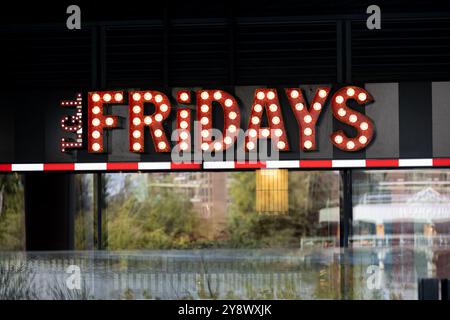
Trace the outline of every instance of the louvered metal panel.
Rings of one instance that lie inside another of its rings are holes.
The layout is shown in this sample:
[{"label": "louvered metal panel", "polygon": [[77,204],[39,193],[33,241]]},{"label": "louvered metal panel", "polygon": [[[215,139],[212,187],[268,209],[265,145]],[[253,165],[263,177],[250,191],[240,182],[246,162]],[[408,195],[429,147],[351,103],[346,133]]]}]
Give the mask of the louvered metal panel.
[{"label": "louvered metal panel", "polygon": [[108,27],[105,32],[105,65],[106,83],[107,87],[139,87],[162,86],[164,82],[164,32],[162,26],[121,26],[119,27]]},{"label": "louvered metal panel", "polygon": [[60,29],[60,31],[50,30],[35,31],[31,30],[19,32],[1,33],[6,45],[3,52],[5,56],[2,60],[3,70],[6,70],[6,76],[1,79],[4,86],[18,88],[22,87],[33,88],[83,88],[91,85],[91,34],[89,29],[81,30],[76,33]]},{"label": "louvered metal panel", "polygon": [[382,20],[381,30],[368,30],[365,21],[352,23],[352,80],[369,82],[384,81],[394,82],[398,81],[439,80],[448,80],[450,76],[450,19],[432,19],[410,20],[400,19],[395,21]]},{"label": "louvered metal panel", "polygon": [[228,84],[230,79],[230,72],[229,68],[230,60],[230,39],[227,25],[223,24],[216,24],[206,25],[175,25],[170,28],[169,35],[169,73],[170,85],[177,86],[223,85]]},{"label": "louvered metal panel", "polygon": [[308,83],[319,83],[336,81],[337,75],[337,54],[336,23],[285,23],[281,22],[269,23],[255,24],[241,24],[237,26],[237,61],[237,81],[239,85],[256,84],[285,84]]}]

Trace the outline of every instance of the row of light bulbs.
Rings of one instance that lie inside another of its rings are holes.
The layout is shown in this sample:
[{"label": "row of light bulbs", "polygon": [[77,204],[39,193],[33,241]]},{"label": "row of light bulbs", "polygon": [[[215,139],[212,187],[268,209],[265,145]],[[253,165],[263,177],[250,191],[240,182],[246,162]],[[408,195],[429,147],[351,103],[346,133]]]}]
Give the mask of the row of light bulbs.
[{"label": "row of light bulbs", "polygon": [[[234,98],[226,92],[219,90],[201,90],[196,93],[199,107],[198,119],[201,126],[201,149],[205,151],[210,150],[221,151],[232,145],[236,139],[237,129],[240,124],[240,115],[239,108]],[[134,152],[143,152],[143,126],[149,126],[157,151],[164,152],[170,149],[162,124],[170,112],[170,102],[164,94],[156,91],[139,91],[130,93],[131,108],[132,116],[130,120],[130,127],[132,131],[130,138],[130,150]],[[274,89],[258,89],[255,94],[248,126],[245,145],[248,150],[255,150],[256,142],[259,138],[271,138],[278,149],[288,151],[289,147],[277,94]],[[367,117],[347,107],[345,102],[349,99],[353,99],[361,104],[369,102],[371,98],[365,90],[357,87],[345,87],[335,93],[331,102],[334,114],[343,122],[356,127],[359,133],[356,138],[349,138],[341,131],[334,134],[331,139],[337,147],[350,151],[355,151],[368,144],[372,138],[373,125]],[[317,120],[329,94],[330,88],[318,88],[309,108],[300,89],[286,89],[287,96],[301,130],[301,147],[305,150],[314,150],[316,145],[315,140],[315,129]],[[124,99],[122,92],[92,93],[89,100],[92,131],[90,144],[93,152],[103,152],[102,131],[104,127],[113,128],[117,126],[117,117],[103,116],[102,103],[122,103]],[[177,110],[177,128],[180,132],[178,141],[181,151],[188,151],[190,144],[190,110],[186,108]],[[212,102],[218,102],[223,109],[225,117],[224,136],[221,141],[212,141],[211,130]],[[191,93],[187,90],[182,90],[177,92],[177,101],[182,104],[189,104],[191,100]],[[143,105],[146,101],[154,104],[156,109],[155,114],[143,116]],[[261,128],[261,121],[264,108],[269,121],[267,128]]]}]

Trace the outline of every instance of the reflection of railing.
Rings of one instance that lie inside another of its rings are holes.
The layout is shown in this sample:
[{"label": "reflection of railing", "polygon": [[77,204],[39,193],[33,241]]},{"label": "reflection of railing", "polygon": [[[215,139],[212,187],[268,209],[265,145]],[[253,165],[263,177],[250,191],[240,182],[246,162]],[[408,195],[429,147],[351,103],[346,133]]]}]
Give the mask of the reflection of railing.
[{"label": "reflection of railing", "polygon": [[[419,234],[412,235],[410,234],[401,234],[399,235],[387,235],[383,236],[369,235],[354,235],[349,239],[354,247],[378,247],[401,246],[428,247],[450,246],[450,235],[443,235],[427,236]],[[311,247],[318,247],[323,248],[333,246],[338,241],[336,237],[307,237],[301,239],[300,248]]]}]

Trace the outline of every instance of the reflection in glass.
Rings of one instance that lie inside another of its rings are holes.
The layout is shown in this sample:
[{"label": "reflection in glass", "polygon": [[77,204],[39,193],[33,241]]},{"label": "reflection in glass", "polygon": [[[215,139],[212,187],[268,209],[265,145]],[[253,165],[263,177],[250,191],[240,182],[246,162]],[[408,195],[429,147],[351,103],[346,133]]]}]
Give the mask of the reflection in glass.
[{"label": "reflection in glass", "polygon": [[[450,276],[448,244],[450,244],[450,170],[424,170],[356,171],[353,174],[353,234],[351,241],[354,248],[374,248],[371,254],[374,269],[378,272],[381,290],[366,290],[355,298],[364,298],[371,293],[378,292],[380,298],[391,299],[401,299],[415,297],[415,292],[411,295],[411,285],[420,278],[433,277],[443,278]],[[354,280],[368,271],[364,268],[355,266]],[[389,287],[389,294],[385,290]]]},{"label": "reflection in glass", "polygon": [[274,247],[299,248],[319,237],[328,237],[328,245],[335,246],[338,242],[337,236],[338,220],[329,223],[321,219],[322,210],[338,205],[339,191],[339,175],[334,172],[307,172],[279,170],[262,170],[258,172],[191,172],[169,173],[119,173],[105,175],[106,195],[105,199],[107,222],[108,248],[112,250],[127,249],[180,249],[214,247],[231,248],[270,248]]},{"label": "reflection in glass", "polygon": [[95,227],[94,194],[94,174],[74,174],[75,184],[75,207],[76,205],[74,228],[74,238],[75,250],[94,250]]},{"label": "reflection in glass", "polygon": [[24,189],[20,174],[6,174],[0,175],[0,251],[5,250],[16,250],[20,251],[25,249],[25,238]]}]

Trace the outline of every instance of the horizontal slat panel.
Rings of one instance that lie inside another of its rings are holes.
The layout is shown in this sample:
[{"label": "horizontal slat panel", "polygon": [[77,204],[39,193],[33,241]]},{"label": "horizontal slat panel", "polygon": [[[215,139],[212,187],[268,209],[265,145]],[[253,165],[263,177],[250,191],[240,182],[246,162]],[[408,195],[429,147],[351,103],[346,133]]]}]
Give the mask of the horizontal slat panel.
[{"label": "horizontal slat panel", "polygon": [[450,72],[450,19],[425,19],[423,20],[400,20],[394,21],[382,20],[381,30],[368,30],[365,21],[352,23],[352,72],[353,80],[369,82],[380,81],[421,81],[425,80],[436,81],[448,79]]}]

